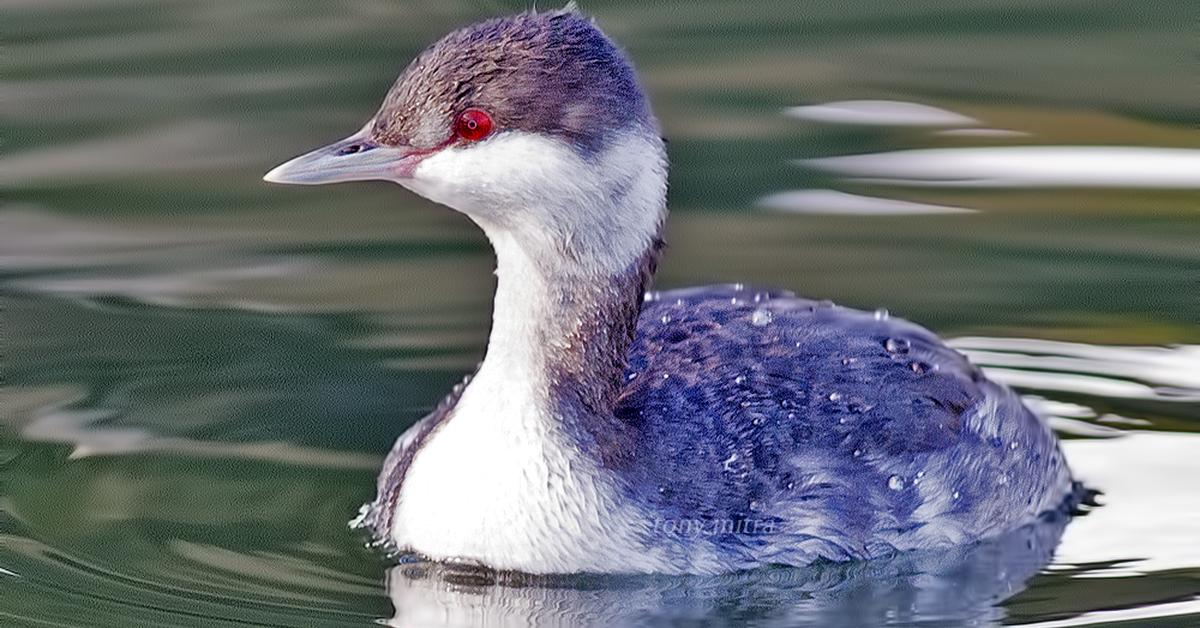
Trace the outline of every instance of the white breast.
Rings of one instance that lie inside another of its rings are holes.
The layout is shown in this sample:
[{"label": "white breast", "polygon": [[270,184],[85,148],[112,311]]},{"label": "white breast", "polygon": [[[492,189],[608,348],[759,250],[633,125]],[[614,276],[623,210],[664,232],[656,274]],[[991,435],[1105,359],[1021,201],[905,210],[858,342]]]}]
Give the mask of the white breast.
[{"label": "white breast", "polygon": [[662,559],[641,548],[635,533],[647,526],[642,517],[615,497],[610,480],[570,448],[559,446],[560,437],[547,430],[554,423],[545,418],[526,392],[500,374],[481,369],[450,417],[416,455],[402,488],[392,530],[395,543],[436,560],[474,562],[494,568],[539,573],[662,571]]}]

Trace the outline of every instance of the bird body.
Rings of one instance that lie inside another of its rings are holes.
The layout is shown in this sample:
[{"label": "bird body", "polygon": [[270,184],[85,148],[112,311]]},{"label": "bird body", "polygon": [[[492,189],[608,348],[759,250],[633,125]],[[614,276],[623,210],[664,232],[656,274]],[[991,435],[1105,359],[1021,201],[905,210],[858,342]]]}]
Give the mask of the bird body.
[{"label": "bird body", "polygon": [[901,551],[967,544],[1026,526],[1065,506],[1074,487],[1052,431],[1011,390],[992,382],[930,332],[902,320],[738,285],[648,292],[662,247],[661,232],[666,213],[666,155],[657,124],[625,58],[590,21],[569,10],[493,20],[455,31],[425,51],[403,73],[374,118],[350,138],[292,160],[267,174],[268,181],[309,184],[383,178],[464,213],[482,228],[497,254],[497,291],[487,352],[475,376],[399,439],[380,473],[377,496],[357,521],[390,546],[433,559],[529,573],[722,573],[764,565],[875,558]]},{"label": "bird body", "polygon": [[880,558],[901,551],[959,545],[997,536],[1061,510],[1074,487],[1052,431],[1010,390],[992,382],[927,330],[898,319],[743,286],[713,286],[647,294],[614,415],[627,432],[618,442],[599,442],[584,430],[556,430],[562,422],[515,390],[511,378],[481,369],[461,397],[420,423],[389,457],[394,463],[421,442],[421,462],[403,470],[393,466],[380,477],[380,500],[368,506],[368,521],[380,537],[438,559],[532,573],[723,573],[768,564],[804,565],[814,561]]}]

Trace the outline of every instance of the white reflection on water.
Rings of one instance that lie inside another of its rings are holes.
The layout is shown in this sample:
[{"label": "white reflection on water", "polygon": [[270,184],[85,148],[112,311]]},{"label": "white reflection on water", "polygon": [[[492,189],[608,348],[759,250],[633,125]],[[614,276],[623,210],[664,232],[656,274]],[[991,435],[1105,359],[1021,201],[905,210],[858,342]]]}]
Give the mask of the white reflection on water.
[{"label": "white reflection on water", "polygon": [[1106,188],[1183,189],[1200,188],[1200,149],[1129,146],[998,146],[988,147],[921,149],[799,160],[799,164],[866,182],[927,186],[966,187],[1097,187]]},{"label": "white reflection on water", "polygon": [[951,340],[950,344],[996,379],[1020,388],[1088,394],[1113,398],[1189,402],[1200,401],[1200,345],[1184,345],[1169,347],[1145,346],[1106,346],[1037,339],[965,337]]},{"label": "white reflection on water", "polygon": [[972,209],[850,194],[833,190],[797,190],[772,194],[758,199],[758,205],[768,209],[791,213],[882,216],[883,215],[926,215],[975,213]]},{"label": "white reflection on water", "polygon": [[[837,175],[854,182],[928,187],[1005,188],[1082,187],[1150,189],[1200,189],[1200,149],[1145,146],[1045,145],[1041,146],[992,146],[953,148],[924,148],[796,160],[798,165]],[[920,103],[882,100],[853,100],[786,108],[784,115],[811,122],[889,128],[930,127],[938,137],[1007,138],[1029,135],[1024,131],[985,127],[983,122],[952,111]],[[873,215],[907,215],[963,213],[977,210],[891,199],[853,195],[831,190],[784,191],[760,197],[757,204],[768,209],[809,214]]]},{"label": "white reflection on water", "polygon": [[1200,475],[1200,435],[1188,433],[1133,432],[1115,439],[1072,439],[1063,442],[1067,459],[1076,478],[1102,491],[1101,506],[1074,520],[1069,526],[1056,553],[1055,564],[1060,566],[1112,562],[1097,576],[1132,576],[1171,569],[1194,569],[1200,562],[1200,493],[1194,485]]},{"label": "white reflection on water", "polygon": [[946,137],[1022,137],[1029,136],[1031,133],[1008,129],[986,128],[963,128],[959,129],[947,129],[934,132],[934,135]]},{"label": "white reflection on water", "polygon": [[935,127],[974,126],[979,122],[973,118],[945,109],[913,102],[882,100],[852,100],[831,102],[815,105],[791,107],[784,110],[785,115],[803,120],[824,123],[854,125]]},{"label": "white reflection on water", "polygon": [[[1200,522],[1200,494],[1193,485],[1200,472],[1200,434],[1126,431],[1088,421],[1097,420],[1128,425],[1145,425],[1149,422],[1099,414],[1085,405],[1027,395],[1028,405],[1051,417],[1057,431],[1087,438],[1065,440],[1063,446],[1072,471],[1085,485],[1100,490],[1102,506],[1071,522],[1056,553],[1055,566],[1111,563],[1090,576],[1134,576],[1171,569],[1191,569],[1200,563],[1200,544],[1196,543]],[[1139,399],[1174,405],[1200,402],[1200,346],[1105,346],[1037,339],[966,337],[949,341],[995,379],[1023,389],[1087,395],[1106,399]],[[1091,621],[1121,619],[1102,615],[1089,615]],[[1194,602],[1187,608],[1198,611]]]}]

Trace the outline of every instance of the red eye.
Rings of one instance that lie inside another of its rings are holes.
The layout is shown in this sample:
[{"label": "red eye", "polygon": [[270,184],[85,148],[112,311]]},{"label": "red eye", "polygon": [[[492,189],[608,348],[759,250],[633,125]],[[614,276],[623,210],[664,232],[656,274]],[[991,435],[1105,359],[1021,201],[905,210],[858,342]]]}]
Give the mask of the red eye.
[{"label": "red eye", "polygon": [[459,116],[455,125],[455,131],[458,136],[467,141],[476,141],[484,139],[492,132],[493,122],[489,114],[479,109],[466,109]]}]

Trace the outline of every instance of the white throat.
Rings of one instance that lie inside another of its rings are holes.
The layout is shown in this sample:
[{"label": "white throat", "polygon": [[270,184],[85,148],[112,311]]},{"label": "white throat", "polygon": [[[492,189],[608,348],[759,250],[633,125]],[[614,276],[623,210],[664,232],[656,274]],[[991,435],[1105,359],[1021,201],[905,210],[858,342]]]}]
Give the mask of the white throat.
[{"label": "white throat", "polygon": [[[654,561],[634,538],[640,517],[614,497],[612,481],[596,460],[587,459],[569,435],[581,426],[565,424],[564,400],[556,395],[567,371],[587,388],[587,368],[596,368],[598,377],[612,376],[611,368],[597,363],[581,344],[613,342],[623,357],[628,342],[597,321],[620,311],[636,317],[628,302],[642,286],[628,283],[648,250],[655,246],[665,211],[665,162],[660,140],[632,132],[588,160],[555,139],[509,133],[449,155],[438,154],[422,163],[408,187],[470,215],[484,230],[496,251],[498,282],[488,349],[479,370],[450,415],[417,453],[403,483],[391,531],[395,543],[439,560],[477,561],[495,568],[535,572],[606,571]],[[453,185],[467,172],[473,173],[471,186]]]},{"label": "white throat", "polygon": [[665,215],[666,158],[661,139],[649,130],[639,127],[619,134],[602,151],[586,157],[559,139],[517,131],[503,132],[476,145],[448,148],[422,161],[411,178],[396,181],[419,194],[468,215],[485,231],[500,255],[501,238],[512,238],[530,256],[557,267],[600,274],[619,272],[635,260],[657,234]]}]

